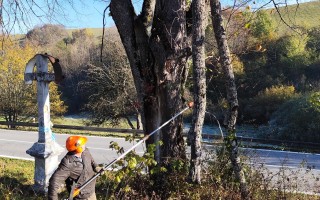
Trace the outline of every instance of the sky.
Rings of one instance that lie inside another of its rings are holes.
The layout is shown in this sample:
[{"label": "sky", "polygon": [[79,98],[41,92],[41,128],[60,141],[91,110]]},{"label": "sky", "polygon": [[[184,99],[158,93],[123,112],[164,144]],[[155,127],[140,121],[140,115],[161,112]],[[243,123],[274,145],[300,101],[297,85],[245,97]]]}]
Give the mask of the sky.
[{"label": "sky", "polygon": [[[3,10],[4,20],[13,34],[26,33],[36,26],[40,26],[47,23],[64,25],[67,29],[90,28],[103,28],[103,14],[104,10],[109,4],[110,0],[40,0],[33,0],[34,4],[32,6],[33,10],[26,9],[31,5],[26,3],[20,6],[26,8],[25,10],[26,14],[19,16],[17,21],[13,26],[12,23],[13,15],[9,15],[10,12],[14,13],[14,10]],[[133,0],[133,2],[136,12],[139,14],[143,0]],[[106,27],[114,26],[114,23],[108,11],[106,13]],[[233,4],[233,0],[221,0],[222,6],[231,5]],[[254,7],[264,4],[267,0],[255,0]],[[288,4],[296,3],[296,0],[286,0]],[[4,8],[6,8],[6,2],[10,3],[10,0],[3,0],[4,4]],[[311,0],[299,0],[299,3],[309,1]],[[45,2],[49,2],[49,6],[45,3]],[[280,2],[285,0],[276,0]],[[20,1],[23,2],[31,2],[29,1]],[[22,20],[26,23],[21,23]],[[8,14],[6,19],[6,13]],[[36,14],[39,17],[35,17]]]},{"label": "sky", "polygon": [[[18,34],[22,33],[24,34],[36,26],[41,26],[47,23],[50,24],[57,24],[64,25],[67,29],[90,28],[103,28],[103,13],[105,9],[109,4],[110,0],[32,0],[35,4],[31,4],[24,3],[27,1],[21,0],[21,6],[26,14],[22,15],[20,14],[16,15],[13,13],[21,13],[13,9],[5,11],[3,11],[4,21],[11,33]],[[106,27],[115,26],[111,16],[109,16],[109,9],[106,13]],[[138,13],[142,9],[140,8],[143,0],[133,0],[134,6]],[[12,0],[3,0],[4,4],[4,8],[9,8],[8,3]],[[13,20],[16,16],[18,20],[13,24]],[[49,2],[49,6],[48,6],[46,2]],[[30,5],[33,7],[30,10]]]}]

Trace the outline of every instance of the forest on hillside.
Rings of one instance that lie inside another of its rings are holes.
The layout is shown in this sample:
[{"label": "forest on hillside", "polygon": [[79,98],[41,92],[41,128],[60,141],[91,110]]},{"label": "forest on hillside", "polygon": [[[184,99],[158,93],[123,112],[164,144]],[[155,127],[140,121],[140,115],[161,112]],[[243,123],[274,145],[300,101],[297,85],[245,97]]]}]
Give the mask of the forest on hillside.
[{"label": "forest on hillside", "polygon": [[[223,15],[227,22],[226,26],[236,80],[239,102],[239,109],[238,124],[265,125],[259,131],[262,137],[306,141],[314,141],[320,139],[320,126],[318,122],[320,118],[320,24],[319,15],[307,9],[319,7],[320,1],[301,4],[298,8],[289,5],[289,9],[282,9],[283,20],[279,18],[279,13],[273,9],[260,10],[254,11],[248,7],[240,10],[225,9]],[[15,49],[21,49],[21,55],[28,55],[27,61],[32,56],[30,52],[47,53],[59,58],[66,79],[55,88],[50,88],[57,91],[55,105],[52,109],[54,114],[59,115],[66,113],[73,114],[88,113],[92,124],[97,125],[109,120],[116,126],[120,119],[130,120],[139,116],[137,97],[128,60],[117,31],[115,27],[106,28],[102,44],[101,35],[91,29],[69,30],[59,25],[47,24],[33,29],[19,39],[12,37],[16,44]],[[213,27],[209,25],[206,32],[206,46],[207,110],[222,121],[227,104],[225,97],[225,84],[213,32]],[[187,101],[192,100],[193,83],[188,76],[184,97]],[[1,101],[1,113],[6,114],[8,105]],[[31,115],[32,112],[24,112],[20,107],[19,116]],[[190,56],[189,65],[189,70],[193,70]],[[22,61],[20,65],[22,74],[24,66]],[[25,118],[17,117],[18,121]],[[27,46],[29,53],[25,53]],[[308,22],[312,18],[316,20]],[[55,84],[51,82],[50,87]],[[2,90],[3,94],[7,91]],[[58,108],[62,109],[55,112]]]}]

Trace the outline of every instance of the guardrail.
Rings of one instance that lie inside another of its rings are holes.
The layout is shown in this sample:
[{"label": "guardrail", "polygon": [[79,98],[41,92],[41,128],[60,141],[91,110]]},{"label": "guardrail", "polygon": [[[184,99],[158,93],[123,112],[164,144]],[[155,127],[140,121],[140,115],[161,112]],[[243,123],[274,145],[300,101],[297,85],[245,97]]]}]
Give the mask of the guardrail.
[{"label": "guardrail", "polygon": [[[254,138],[238,136],[237,138],[240,143],[245,146],[245,145],[252,146],[258,146],[262,144],[267,145],[275,145],[279,147],[284,147],[284,148],[304,150],[305,149],[316,150],[320,150],[320,143],[304,142],[290,141],[271,139]],[[61,129],[85,130],[88,131],[109,132],[124,133],[133,133],[144,134],[144,130],[128,129],[105,128],[99,127],[77,126],[67,125],[57,125],[53,124],[52,128]],[[38,127],[38,123],[22,122],[10,122],[0,121],[0,125],[15,126],[21,126]],[[202,134],[202,138],[206,141],[215,140],[221,140],[223,136],[219,135],[207,134]],[[210,142],[205,142],[208,143],[212,143]]]},{"label": "guardrail", "polygon": [[[129,129],[123,129],[109,128],[95,127],[81,126],[63,125],[55,125],[55,123],[52,127],[52,128],[63,129],[82,130],[91,131],[108,132],[127,133],[140,133],[138,134],[144,133],[143,130]],[[33,127],[37,127],[39,126],[38,123],[22,122],[10,122],[0,121],[0,125],[15,126],[24,126]]]},{"label": "guardrail", "polygon": [[[241,144],[245,146],[245,145],[254,146],[254,145],[258,146],[262,144],[269,145],[274,145],[288,149],[297,149],[302,150],[306,149],[315,150],[320,150],[320,143],[305,142],[291,141],[273,139],[253,138],[249,137],[237,136],[237,139]],[[208,140],[213,140],[222,139],[221,135],[203,134],[202,133],[202,138]]]}]

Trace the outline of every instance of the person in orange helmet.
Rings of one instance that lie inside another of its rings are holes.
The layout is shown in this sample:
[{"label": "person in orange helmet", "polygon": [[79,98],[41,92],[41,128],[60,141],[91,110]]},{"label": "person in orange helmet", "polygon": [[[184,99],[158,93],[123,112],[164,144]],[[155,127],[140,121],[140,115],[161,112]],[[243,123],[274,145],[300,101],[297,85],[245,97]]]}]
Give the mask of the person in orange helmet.
[{"label": "person in orange helmet", "polygon": [[[48,195],[48,200],[58,200],[58,193],[60,186],[65,183],[68,191],[71,192],[71,188],[73,187],[77,188],[87,181],[89,179],[94,176],[99,169],[88,149],[86,148],[87,138],[82,136],[69,136],[66,141],[66,147],[68,152],[61,161],[58,167],[49,180]],[[84,189],[80,191],[79,195],[76,196],[72,199],[92,200],[96,200],[95,187],[95,181],[93,181],[88,185]]]}]

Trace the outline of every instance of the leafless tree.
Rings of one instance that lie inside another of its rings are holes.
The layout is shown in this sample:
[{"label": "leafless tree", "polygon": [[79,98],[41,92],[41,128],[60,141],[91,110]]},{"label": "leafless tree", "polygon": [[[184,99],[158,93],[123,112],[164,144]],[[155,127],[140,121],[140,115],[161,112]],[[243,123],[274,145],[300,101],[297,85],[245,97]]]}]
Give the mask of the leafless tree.
[{"label": "leafless tree", "polygon": [[[147,0],[143,1],[142,11],[140,15],[136,15],[131,0],[111,0],[110,7],[111,14],[119,32],[123,44],[130,64],[138,96],[141,114],[145,132],[149,133],[154,130],[182,109],[183,103],[183,96],[182,91],[185,82],[186,64],[187,59],[191,52],[187,34],[186,13],[188,8],[185,1],[163,1]],[[158,161],[164,163],[171,159],[183,159],[186,157],[185,152],[185,148],[182,130],[182,118],[181,116],[157,133],[165,145],[158,147],[156,155]],[[152,137],[148,142],[153,143],[158,139]]]},{"label": "leafless tree", "polygon": [[217,42],[220,59],[220,62],[223,68],[224,74],[226,80],[226,84],[225,84],[227,92],[228,110],[226,114],[225,121],[224,123],[227,127],[228,134],[226,138],[226,144],[228,151],[229,149],[230,158],[236,178],[239,180],[241,193],[243,199],[250,199],[249,193],[244,173],[241,166],[240,159],[238,153],[238,145],[236,137],[236,131],[235,127],[238,113],[238,108],[237,89],[235,83],[235,79],[232,66],[231,59],[231,55],[229,50],[228,43],[225,30],[223,26],[223,21],[221,11],[221,5],[219,0],[210,0],[212,17],[212,21],[214,29],[215,37]]},{"label": "leafless tree", "polygon": [[32,29],[35,24],[45,24],[49,23],[56,24],[61,24],[60,20],[64,19],[68,19],[68,9],[72,9],[76,10],[74,4],[73,0],[66,0],[68,1],[60,0],[45,0],[47,1],[39,0],[28,0],[30,1],[17,0],[13,1],[9,0],[0,0],[0,33],[4,35],[8,35],[20,31],[24,32],[27,29]]},{"label": "leafless tree", "polygon": [[193,182],[201,184],[201,156],[202,152],[201,141],[202,129],[205,115],[206,107],[206,85],[205,52],[204,43],[206,24],[207,26],[206,19],[207,14],[206,9],[206,0],[196,0],[192,2],[192,13],[193,19],[192,23],[193,27],[192,42],[193,73],[194,102],[195,104],[193,111],[193,116],[192,125],[189,131],[189,136],[191,139],[191,156],[189,174],[189,179]]},{"label": "leafless tree", "polygon": [[[125,52],[118,35],[111,35],[109,34],[103,49],[102,63],[96,60],[93,64],[89,64],[87,68],[83,70],[87,77],[81,81],[79,85],[80,91],[88,96],[88,102],[85,109],[91,113],[91,122],[94,124],[101,124],[107,121],[111,121],[114,125],[118,125],[121,119],[125,118],[132,129],[140,128],[139,119],[136,128],[131,121],[131,117],[135,116],[137,120],[139,117],[137,97],[130,68],[128,64]],[[96,55],[98,56],[98,51]]]}]

